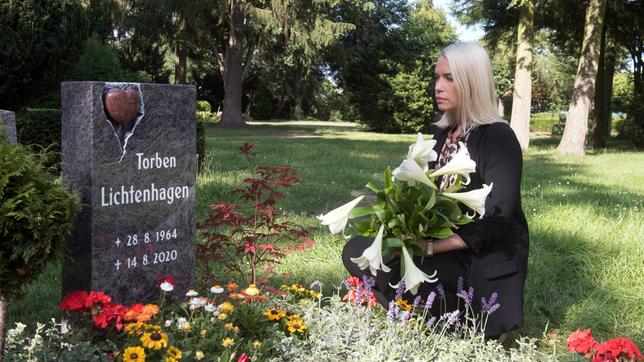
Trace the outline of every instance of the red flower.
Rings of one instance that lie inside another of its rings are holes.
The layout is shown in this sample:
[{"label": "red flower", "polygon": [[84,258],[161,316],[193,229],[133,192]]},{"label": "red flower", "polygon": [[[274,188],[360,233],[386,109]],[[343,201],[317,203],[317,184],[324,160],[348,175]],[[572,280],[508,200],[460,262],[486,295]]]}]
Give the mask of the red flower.
[{"label": "red flower", "polygon": [[109,304],[111,301],[111,297],[100,291],[90,291],[89,295],[85,301],[85,307],[91,308],[97,306],[103,306]]},{"label": "red flower", "polygon": [[351,276],[347,278],[345,282],[348,286],[355,287],[363,285],[363,281],[358,278],[353,276]]},{"label": "red flower", "polygon": [[158,287],[163,283],[165,282],[175,285],[175,282],[173,277],[171,276],[167,276],[157,279],[157,287]]},{"label": "red flower", "polygon": [[123,315],[129,310],[125,306],[118,304],[108,304],[103,306],[98,314],[93,317],[94,323],[97,327],[105,329],[114,320],[116,328],[119,331],[123,328]]},{"label": "red flower", "polygon": [[642,360],[644,359],[638,347],[633,342],[626,338],[613,338],[596,346],[595,350],[598,355],[606,356],[612,359],[616,359],[622,357],[628,360]]},{"label": "red flower", "polygon": [[246,353],[241,354],[237,360],[237,362],[251,362],[250,358],[249,357]]},{"label": "red flower", "polygon": [[75,311],[86,312],[85,303],[88,297],[88,293],[82,290],[78,290],[65,296],[60,303],[59,306],[62,311]]},{"label": "red flower", "polygon": [[589,329],[582,331],[579,328],[577,331],[573,332],[568,336],[567,341],[567,346],[571,352],[577,352],[584,355],[588,354],[596,345],[597,343],[591,334],[591,330]]}]

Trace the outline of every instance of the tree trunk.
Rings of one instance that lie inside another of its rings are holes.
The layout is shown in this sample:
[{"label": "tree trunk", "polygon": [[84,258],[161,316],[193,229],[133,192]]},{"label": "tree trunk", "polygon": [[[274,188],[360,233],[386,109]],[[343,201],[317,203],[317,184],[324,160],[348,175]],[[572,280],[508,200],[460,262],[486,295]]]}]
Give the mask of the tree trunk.
[{"label": "tree trunk", "polygon": [[612,97],[613,79],[616,60],[616,51],[614,42],[610,37],[605,37],[605,46],[602,46],[602,55],[600,59],[595,94],[595,113],[592,138],[594,148],[601,148],[606,146],[606,139],[610,137],[612,122],[612,111],[611,107]]},{"label": "tree trunk", "polygon": [[534,0],[528,0],[521,3],[517,40],[517,49],[515,75],[511,121],[510,125],[516,135],[522,149],[525,150],[529,147],[529,132],[531,108],[532,84],[531,74],[533,53],[534,25]]},{"label": "tree trunk", "polygon": [[224,97],[221,124],[224,126],[245,126],[246,124],[242,116],[242,90],[243,74],[242,51],[244,13],[244,5],[242,0],[231,0],[230,34],[226,48],[224,63],[225,72],[224,85],[225,96]]},{"label": "tree trunk", "polygon": [[588,127],[588,114],[593,99],[600,49],[601,35],[603,28],[606,0],[591,0],[587,8],[584,31],[584,38],[572,97],[563,136],[557,150],[561,154],[585,156],[585,140]]},{"label": "tree trunk", "polygon": [[177,58],[175,64],[175,84],[187,84],[187,57],[186,50],[181,41],[179,44],[177,44],[176,55]]},{"label": "tree trunk", "polygon": [[603,112],[603,105],[602,101],[604,88],[605,61],[606,33],[607,27],[604,27],[601,37],[600,46],[598,65],[594,95],[594,115],[592,123],[592,148],[600,148],[605,147],[604,133],[602,128]]},{"label": "tree trunk", "polygon": [[6,328],[6,323],[8,307],[9,302],[8,298],[4,295],[0,293],[0,360],[2,360],[4,355],[5,338]]},{"label": "tree trunk", "polygon": [[612,102],[613,80],[615,71],[616,61],[616,51],[615,42],[609,38],[606,48],[604,65],[605,69],[603,83],[604,81],[604,90],[602,96],[603,109],[604,109],[602,122],[604,134],[604,141],[610,137],[612,128],[612,107],[611,109]]}]

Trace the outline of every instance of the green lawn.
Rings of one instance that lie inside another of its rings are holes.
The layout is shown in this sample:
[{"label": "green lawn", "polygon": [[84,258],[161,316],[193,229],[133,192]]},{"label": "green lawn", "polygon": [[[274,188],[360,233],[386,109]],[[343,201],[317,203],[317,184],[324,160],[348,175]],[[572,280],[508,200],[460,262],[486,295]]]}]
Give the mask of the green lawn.
[{"label": "green lawn", "polygon": [[[526,323],[523,334],[539,338],[546,329],[564,334],[579,327],[591,327],[597,339],[620,336],[628,337],[641,346],[644,341],[644,226],[642,211],[644,205],[644,153],[612,150],[592,151],[584,158],[555,156],[556,139],[540,138],[532,141],[530,150],[524,154],[523,207],[530,226],[531,251],[525,308]],[[231,199],[226,193],[249,174],[238,170],[245,164],[238,152],[239,145],[245,141],[254,143],[258,165],[289,164],[296,167],[303,182],[288,191],[288,200],[281,205],[296,221],[311,226],[316,245],[309,252],[290,256],[279,271],[289,273],[286,281],[310,282],[316,279],[322,280],[328,293],[346,276],[339,257],[344,240],[319,227],[314,217],[349,200],[351,190],[361,190],[368,181],[380,183],[384,167],[397,167],[415,136],[365,133],[349,124],[292,122],[255,123],[244,129],[224,129],[209,125],[207,142],[206,171],[198,179],[198,220],[205,216],[210,201],[223,198]],[[32,322],[59,316],[56,308],[60,295],[60,264],[55,264],[10,307],[10,320]]]}]

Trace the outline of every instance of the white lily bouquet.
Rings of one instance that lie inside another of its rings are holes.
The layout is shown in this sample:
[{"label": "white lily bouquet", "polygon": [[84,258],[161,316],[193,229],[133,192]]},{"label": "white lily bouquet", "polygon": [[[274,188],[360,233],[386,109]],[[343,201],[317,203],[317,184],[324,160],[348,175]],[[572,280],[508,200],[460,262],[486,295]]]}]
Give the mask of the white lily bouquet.
[{"label": "white lily bouquet", "polygon": [[[424,256],[425,252],[418,244],[420,240],[447,238],[461,225],[468,224],[477,213],[482,217],[485,212],[485,201],[493,185],[485,185],[480,189],[464,192],[457,192],[470,182],[470,173],[475,172],[476,164],[471,158],[465,145],[461,144],[459,150],[452,160],[439,169],[429,169],[428,163],[437,160],[437,154],[433,149],[436,143],[434,139],[424,140],[423,135],[419,132],[416,143],[410,145],[406,159],[392,172],[388,166],[384,173],[384,186],[380,188],[370,182],[365,187],[375,193],[375,201],[361,196],[344,205],[318,217],[323,225],[327,225],[333,235],[342,232],[345,238],[350,238],[352,234],[358,234],[368,237],[375,237],[371,246],[365,249],[361,257],[351,259],[363,270],[369,268],[371,274],[375,276],[378,269],[388,273],[391,269],[383,263],[383,255],[399,252],[402,257],[401,273],[405,286],[405,292],[410,291],[415,295],[421,283],[425,282],[432,283],[436,282],[436,271],[431,275],[424,273],[413,262],[412,255]],[[448,176],[457,175],[456,182],[444,191],[439,190],[436,183],[440,176]],[[462,212],[459,203],[474,211],[472,215]],[[371,203],[371,207],[357,207],[364,199]],[[349,235],[345,234],[345,229],[350,218],[351,222]],[[395,289],[399,285],[390,285]]]}]

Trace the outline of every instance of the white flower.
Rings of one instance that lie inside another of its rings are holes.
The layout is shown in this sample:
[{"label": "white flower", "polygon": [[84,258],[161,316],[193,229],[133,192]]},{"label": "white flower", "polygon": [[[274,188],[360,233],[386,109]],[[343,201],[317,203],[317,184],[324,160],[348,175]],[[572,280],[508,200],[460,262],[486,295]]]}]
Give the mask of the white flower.
[{"label": "white flower", "polygon": [[197,309],[207,304],[207,299],[202,297],[195,297],[190,299],[189,304],[191,309]]},{"label": "white flower", "polygon": [[177,325],[180,327],[182,325],[187,322],[187,319],[183,317],[179,317],[177,321]]},{"label": "white flower", "polygon": [[[422,282],[435,283],[438,279],[434,277],[438,274],[436,270],[431,276],[426,274],[415,265],[413,261],[412,257],[409,252],[405,246],[403,246],[402,249],[404,270],[404,274],[402,279],[405,284],[405,292],[410,291],[414,296],[417,292],[419,286]],[[390,285],[391,287],[396,288],[398,287],[399,283],[395,285]]]},{"label": "white flower", "polygon": [[416,143],[409,146],[409,150],[408,152],[407,159],[413,159],[425,172],[428,168],[428,162],[435,161],[437,158],[437,153],[433,149],[437,142],[436,140],[432,139],[425,141],[423,137],[422,133],[418,133],[418,135]]},{"label": "white flower", "polygon": [[420,182],[427,185],[432,188],[436,189],[436,187],[430,180],[425,173],[425,171],[419,166],[417,162],[412,159],[408,158],[403,161],[401,165],[392,172],[394,178],[402,181],[413,182]]},{"label": "white flower", "polygon": [[359,203],[360,203],[365,196],[360,196],[352,201],[337,208],[324,215],[317,216],[318,219],[321,220],[322,225],[328,225],[331,233],[336,234],[344,230],[348,221],[351,210]]},{"label": "white flower", "polygon": [[223,287],[219,285],[216,285],[210,288],[210,292],[214,294],[220,294],[224,292],[224,288]]},{"label": "white flower", "polygon": [[170,327],[172,323],[172,321],[170,320],[166,320],[164,324],[165,327]]},{"label": "white flower", "polygon": [[160,286],[161,290],[165,292],[170,292],[174,290],[174,286],[170,283],[166,281],[165,281],[160,284]]},{"label": "white flower", "polygon": [[476,163],[471,159],[468,151],[466,146],[461,142],[459,142],[460,147],[458,151],[454,157],[446,164],[441,168],[437,170],[429,175],[433,177],[445,175],[451,175],[455,174],[462,175],[466,179],[464,183],[465,185],[469,184],[470,180],[469,174],[475,172],[476,167]]},{"label": "white flower", "polygon": [[481,219],[485,213],[485,201],[493,186],[493,182],[489,186],[484,184],[482,188],[480,189],[459,193],[441,193],[445,196],[461,202],[469,208],[473,210],[480,215]]},{"label": "white flower", "polygon": [[194,291],[196,290],[191,289],[190,290],[189,289],[187,293],[186,291],[186,296],[189,297],[194,297],[198,296],[198,292]]},{"label": "white flower", "polygon": [[385,272],[389,272],[391,269],[384,264],[382,254],[382,245],[384,229],[384,225],[381,225],[376,237],[371,246],[364,250],[362,256],[355,258],[351,258],[351,261],[357,264],[359,268],[363,270],[368,267],[372,275],[376,276],[376,271],[381,269]]},{"label": "white flower", "polygon": [[217,306],[215,304],[209,303],[207,304],[206,304],[204,308],[207,312],[211,313],[216,311],[217,310]]}]

